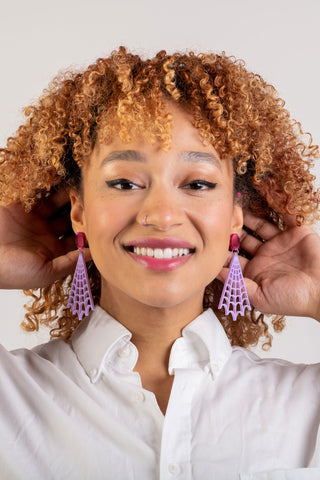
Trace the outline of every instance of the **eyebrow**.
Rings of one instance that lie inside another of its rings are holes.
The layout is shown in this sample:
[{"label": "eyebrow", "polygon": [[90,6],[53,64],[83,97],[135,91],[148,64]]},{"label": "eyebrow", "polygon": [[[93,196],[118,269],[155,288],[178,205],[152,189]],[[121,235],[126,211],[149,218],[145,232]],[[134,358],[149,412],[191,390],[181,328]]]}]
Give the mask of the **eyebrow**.
[{"label": "eyebrow", "polygon": [[[102,162],[101,165],[102,168],[105,164],[117,161],[131,161],[146,162],[147,156],[143,153],[136,150],[119,150],[111,152]],[[180,158],[183,161],[193,163],[203,163],[212,164],[216,166],[221,170],[221,164],[217,156],[211,153],[206,152],[192,151],[186,151],[181,153]]]},{"label": "eyebrow", "polygon": [[211,153],[206,152],[192,151],[186,151],[181,154],[181,159],[184,161],[194,163],[206,163],[213,164],[219,168],[221,171],[221,164],[217,156]]},{"label": "eyebrow", "polygon": [[135,150],[120,150],[118,151],[114,151],[109,154],[101,163],[101,167],[108,163],[110,163],[118,160],[131,161],[136,161],[145,162],[146,160],[146,156],[142,153]]}]

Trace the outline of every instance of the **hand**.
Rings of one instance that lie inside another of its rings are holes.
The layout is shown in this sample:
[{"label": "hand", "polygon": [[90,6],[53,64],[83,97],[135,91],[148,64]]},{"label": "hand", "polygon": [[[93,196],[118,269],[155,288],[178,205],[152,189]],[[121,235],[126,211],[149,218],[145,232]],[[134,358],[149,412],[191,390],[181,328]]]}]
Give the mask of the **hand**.
[{"label": "hand", "polygon": [[[61,191],[52,194],[40,201],[30,213],[26,213],[21,205],[0,206],[0,288],[30,289],[44,287],[69,274],[73,273],[78,257],[73,236],[68,209],[69,198],[66,192]],[[86,248],[84,252],[87,262],[90,258],[90,252]]]},{"label": "hand", "polygon": [[[259,240],[243,230],[241,237],[241,247],[253,257],[250,261],[240,256],[248,294],[251,304],[263,313],[312,317],[320,321],[320,238],[311,227],[303,225],[297,228],[294,217],[287,216],[285,220],[288,227],[285,231],[281,231],[273,224],[245,212],[244,223],[249,229],[257,234],[263,241]],[[226,277],[225,268],[221,276]]]}]

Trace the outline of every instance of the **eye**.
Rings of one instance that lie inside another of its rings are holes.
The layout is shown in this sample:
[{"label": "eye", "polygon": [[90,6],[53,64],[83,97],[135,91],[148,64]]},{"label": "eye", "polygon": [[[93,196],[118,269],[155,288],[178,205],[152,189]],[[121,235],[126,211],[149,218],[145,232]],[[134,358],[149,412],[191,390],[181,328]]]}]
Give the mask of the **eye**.
[{"label": "eye", "polygon": [[217,184],[204,180],[195,180],[191,182],[184,186],[185,189],[196,190],[206,190],[213,189],[215,188]]},{"label": "eye", "polygon": [[117,179],[106,181],[106,185],[107,183],[108,187],[113,188],[120,190],[132,190],[141,188],[129,180],[125,178],[120,178],[118,179]]}]

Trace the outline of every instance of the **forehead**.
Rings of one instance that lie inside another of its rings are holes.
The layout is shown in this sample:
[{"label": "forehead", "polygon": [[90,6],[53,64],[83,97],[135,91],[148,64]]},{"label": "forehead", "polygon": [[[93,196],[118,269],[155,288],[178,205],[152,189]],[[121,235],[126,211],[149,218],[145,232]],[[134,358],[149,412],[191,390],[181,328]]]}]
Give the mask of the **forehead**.
[{"label": "forehead", "polygon": [[172,160],[189,164],[192,168],[201,165],[212,165],[223,173],[233,177],[233,167],[231,159],[222,158],[222,160],[212,144],[204,141],[201,135],[200,129],[195,127],[192,115],[174,104],[170,103],[167,106],[170,125],[163,139],[153,137],[153,131],[146,129],[143,133],[139,130],[131,129],[129,138],[123,138],[117,130],[106,141],[100,131],[91,156],[87,166],[94,164],[99,169],[106,165],[122,164],[130,162],[139,162],[144,163],[155,158],[154,155],[161,156],[161,160],[166,162]]}]

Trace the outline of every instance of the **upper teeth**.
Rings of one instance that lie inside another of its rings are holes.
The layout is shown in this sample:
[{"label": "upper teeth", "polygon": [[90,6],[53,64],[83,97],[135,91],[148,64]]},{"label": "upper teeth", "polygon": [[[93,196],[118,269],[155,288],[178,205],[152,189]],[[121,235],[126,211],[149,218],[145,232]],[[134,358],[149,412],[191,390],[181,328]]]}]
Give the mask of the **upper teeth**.
[{"label": "upper teeth", "polygon": [[145,256],[154,257],[159,259],[164,258],[180,257],[186,255],[190,254],[190,249],[180,248],[163,248],[165,249],[158,248],[152,249],[154,248],[144,247],[133,247],[133,250],[135,254]]}]

